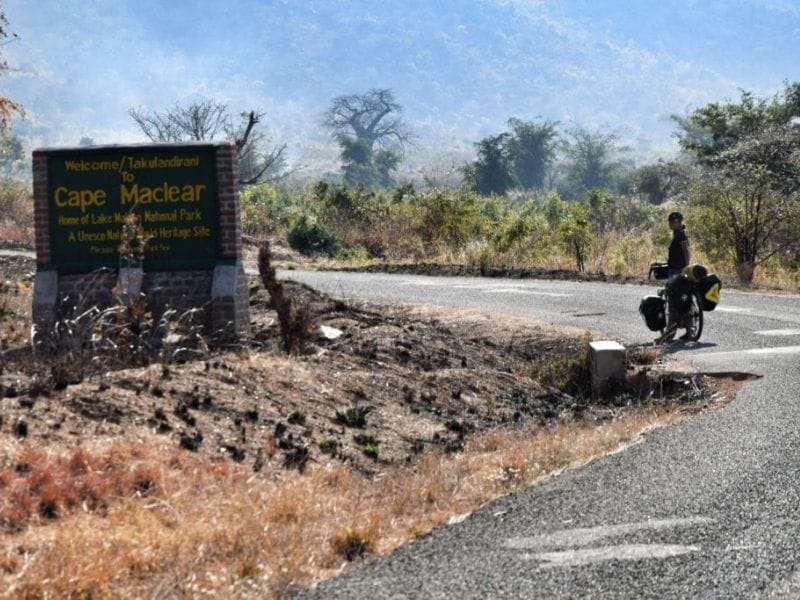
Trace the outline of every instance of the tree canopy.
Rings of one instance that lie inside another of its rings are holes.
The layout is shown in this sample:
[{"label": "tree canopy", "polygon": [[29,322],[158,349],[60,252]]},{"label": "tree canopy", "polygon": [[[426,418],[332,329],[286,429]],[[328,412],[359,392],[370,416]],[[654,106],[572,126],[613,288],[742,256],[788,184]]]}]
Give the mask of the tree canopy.
[{"label": "tree canopy", "polygon": [[592,189],[607,189],[612,187],[612,180],[616,171],[621,165],[618,155],[620,150],[616,144],[616,136],[612,134],[606,134],[579,129],[571,131],[563,141],[563,148],[568,162],[564,165],[565,179],[561,187],[562,195],[576,199],[584,196]]},{"label": "tree canopy", "polygon": [[511,128],[511,135],[508,140],[508,153],[513,169],[514,175],[519,186],[525,189],[541,189],[545,187],[547,174],[555,157],[558,140],[557,123],[549,121],[541,123],[526,121],[516,118],[512,118],[507,122]]},{"label": "tree canopy", "polygon": [[461,168],[467,183],[473,190],[485,195],[492,194],[502,195],[511,188],[518,187],[525,189],[544,189],[548,172],[555,157],[558,140],[557,123],[548,121],[539,123],[512,118],[508,121],[511,131],[484,138],[475,144],[477,151],[477,159]]},{"label": "tree canopy", "polygon": [[[0,95],[0,133],[7,132],[11,118],[15,114],[22,116],[24,113],[22,106],[9,98]],[[7,29],[8,21],[3,11],[0,11],[0,41],[10,37],[13,39],[17,38],[17,34],[9,33]],[[8,65],[6,61],[0,57],[0,74],[8,69]]]},{"label": "tree canopy", "polygon": [[738,102],[729,101],[713,102],[696,110],[688,116],[684,117],[673,115],[672,118],[678,125],[677,137],[681,148],[693,156],[702,164],[709,165],[721,154],[738,143],[759,135],[770,129],[791,126],[800,116],[800,81],[790,84],[786,83],[784,89],[769,100],[757,97],[753,93],[743,90]]},{"label": "tree canopy", "polygon": [[697,110],[686,121],[680,121],[683,135],[679,140],[684,149],[694,154],[699,162],[710,171],[695,187],[688,198],[700,217],[701,232],[708,250],[718,253],[724,250],[732,259],[742,281],[749,283],[757,266],[774,257],[779,258],[796,255],[800,250],[800,124],[800,83],[787,84],[770,102],[743,90],[740,102],[712,103]]},{"label": "tree canopy", "polygon": [[325,115],[324,124],[335,136],[345,136],[354,138],[372,150],[376,145],[384,147],[395,144],[402,148],[411,140],[412,136],[408,128],[399,116],[403,108],[395,101],[393,92],[389,89],[373,89],[366,93],[340,96],[335,97]]},{"label": "tree canopy", "polygon": [[366,93],[335,97],[325,115],[323,123],[330,131],[341,147],[342,169],[345,183],[367,187],[388,187],[394,183],[393,174],[400,162],[402,152],[412,138],[412,134],[400,117],[402,107],[396,102],[392,91],[388,89],[373,89]]},{"label": "tree canopy", "polygon": [[238,121],[232,118],[226,105],[207,99],[183,105],[177,104],[172,108],[162,112],[155,111],[149,112],[139,109],[130,109],[129,114],[146,136],[153,142],[209,141],[221,138],[231,142],[236,146],[238,175],[240,185],[253,184],[265,179],[273,179],[280,176],[284,165],[285,144],[267,149],[269,143],[266,135],[259,127],[264,115],[253,110],[242,112]]},{"label": "tree canopy", "polygon": [[505,193],[515,185],[515,180],[512,169],[512,161],[509,151],[508,144],[511,134],[503,133],[498,135],[486,137],[476,144],[478,157],[474,162],[464,166],[463,171],[466,181],[470,188],[482,195],[496,194],[501,195]]}]

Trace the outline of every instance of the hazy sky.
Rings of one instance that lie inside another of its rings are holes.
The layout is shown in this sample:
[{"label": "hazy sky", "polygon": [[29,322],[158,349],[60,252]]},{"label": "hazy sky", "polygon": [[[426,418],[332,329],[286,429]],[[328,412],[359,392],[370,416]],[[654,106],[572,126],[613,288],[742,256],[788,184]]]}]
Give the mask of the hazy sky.
[{"label": "hazy sky", "polygon": [[126,112],[132,107],[158,110],[203,97],[227,103],[234,113],[255,107],[265,113],[274,140],[289,143],[292,158],[303,161],[335,154],[335,147],[318,123],[332,97],[382,87],[392,88],[418,138],[421,150],[470,149],[479,138],[503,130],[508,117],[557,120],[564,126],[611,131],[644,153],[664,153],[675,147],[669,114],[683,114],[710,101],[737,97],[741,88],[771,97],[788,81],[800,80],[800,2],[785,0],[404,0],[270,0],[82,0],[0,0],[17,39],[1,49],[13,71],[2,76],[2,92],[25,105],[29,117],[15,131],[32,137],[35,144],[75,144],[85,135],[100,143],[144,142]]}]

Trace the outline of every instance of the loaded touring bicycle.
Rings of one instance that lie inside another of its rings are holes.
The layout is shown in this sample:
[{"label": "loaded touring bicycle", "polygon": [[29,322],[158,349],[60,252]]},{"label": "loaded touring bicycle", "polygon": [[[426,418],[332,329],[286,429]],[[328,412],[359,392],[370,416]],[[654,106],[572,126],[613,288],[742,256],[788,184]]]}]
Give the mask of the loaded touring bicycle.
[{"label": "loaded touring bicycle", "polygon": [[719,302],[721,281],[717,275],[710,273],[701,265],[690,265],[680,274],[668,279],[668,268],[666,263],[651,263],[648,279],[666,280],[665,287],[652,294],[646,295],[640,302],[639,311],[649,329],[660,333],[655,343],[665,343],[673,340],[678,328],[686,328],[686,334],[680,338],[687,341],[698,341],[703,333],[704,313],[713,311]]}]

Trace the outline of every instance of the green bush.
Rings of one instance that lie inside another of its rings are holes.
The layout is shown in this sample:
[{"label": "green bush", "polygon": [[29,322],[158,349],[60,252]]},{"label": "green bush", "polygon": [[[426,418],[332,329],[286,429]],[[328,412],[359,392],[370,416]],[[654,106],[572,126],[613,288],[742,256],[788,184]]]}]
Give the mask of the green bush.
[{"label": "green bush", "polygon": [[309,255],[318,254],[325,254],[332,257],[336,254],[339,244],[335,236],[329,232],[326,228],[303,215],[298,220],[289,232],[287,236],[287,240],[291,248],[303,254]]},{"label": "green bush", "polygon": [[461,190],[457,192],[440,191],[428,198],[422,214],[422,237],[432,246],[443,246],[455,250],[460,250],[468,241],[482,237],[488,220],[482,212],[483,206],[482,198],[478,194],[465,190]]},{"label": "green bush", "polygon": [[241,192],[241,220],[244,233],[257,236],[286,232],[302,210],[302,196],[290,190],[277,188],[267,182],[254,185],[246,186]]},{"label": "green bush", "polygon": [[342,248],[338,251],[336,256],[337,260],[356,262],[364,262],[370,260],[370,254],[366,247],[361,244],[346,248]]}]

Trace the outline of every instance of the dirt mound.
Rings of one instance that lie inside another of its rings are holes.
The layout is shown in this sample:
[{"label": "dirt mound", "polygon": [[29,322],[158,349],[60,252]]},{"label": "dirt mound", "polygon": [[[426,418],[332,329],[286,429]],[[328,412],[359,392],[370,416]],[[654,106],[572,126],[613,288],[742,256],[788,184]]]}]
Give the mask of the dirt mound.
[{"label": "dirt mound", "polygon": [[[121,436],[158,436],[188,450],[213,456],[224,456],[259,470],[269,465],[302,470],[309,462],[344,461],[367,473],[380,470],[385,464],[412,461],[427,447],[457,452],[470,435],[500,426],[580,418],[606,418],[625,405],[651,400],[651,389],[631,391],[594,403],[582,383],[569,394],[548,384],[543,371],[568,373],[587,344],[583,331],[538,327],[525,321],[434,309],[351,305],[331,299],[304,285],[285,283],[287,293],[311,314],[313,327],[305,354],[291,357],[281,353],[276,315],[265,290],[254,291],[251,301],[252,338],[235,347],[207,353],[185,362],[158,362],[141,367],[105,369],[99,357],[82,356],[76,378],[54,376],[54,361],[34,355],[28,345],[16,344],[3,350],[0,378],[0,440],[24,440],[35,445],[69,447]],[[33,268],[32,260],[2,257],[4,278],[28,278]],[[681,395],[694,389],[684,375],[672,394]],[[30,287],[16,286],[13,293],[30,295]],[[24,314],[7,316],[7,320],[24,319]]]}]

